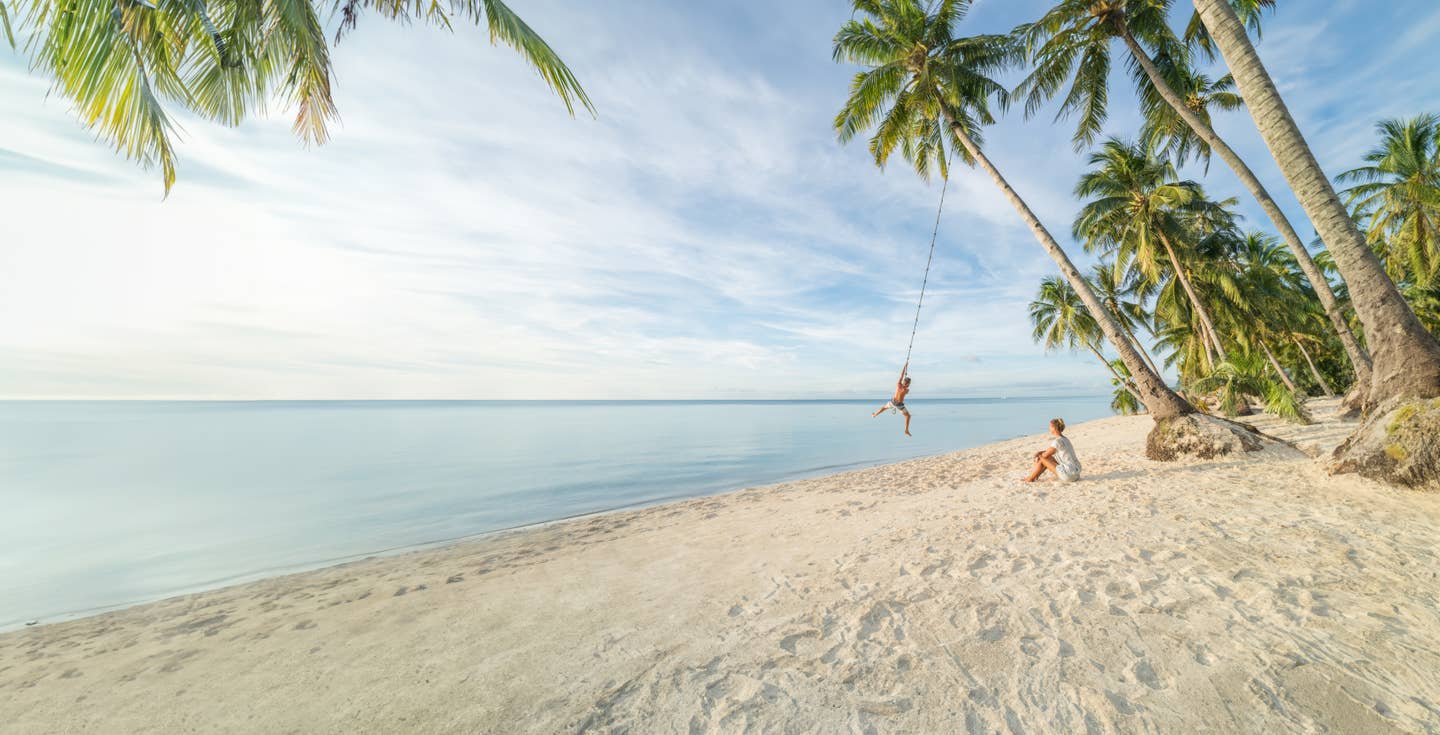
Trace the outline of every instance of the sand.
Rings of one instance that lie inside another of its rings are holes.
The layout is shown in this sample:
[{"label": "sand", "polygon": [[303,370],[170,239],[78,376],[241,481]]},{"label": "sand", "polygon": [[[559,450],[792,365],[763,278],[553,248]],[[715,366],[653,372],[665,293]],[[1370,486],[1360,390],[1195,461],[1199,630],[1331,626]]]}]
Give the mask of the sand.
[{"label": "sand", "polygon": [[1440,733],[1440,497],[1328,475],[1311,459],[1348,432],[1321,403],[1322,423],[1302,428],[1258,422],[1297,443],[1243,458],[1158,464],[1141,456],[1149,418],[1120,416],[1075,426],[1069,432],[1087,469],[1080,484],[1016,484],[1038,436],[927,459],[603,516],[228,588],[0,636],[0,731],[7,733],[300,733],[809,732],[832,733],[1261,732]]}]

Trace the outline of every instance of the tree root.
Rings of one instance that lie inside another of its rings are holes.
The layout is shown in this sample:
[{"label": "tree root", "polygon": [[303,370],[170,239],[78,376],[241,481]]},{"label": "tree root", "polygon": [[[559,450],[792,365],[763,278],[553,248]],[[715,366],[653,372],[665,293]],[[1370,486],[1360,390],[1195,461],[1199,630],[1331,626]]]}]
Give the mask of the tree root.
[{"label": "tree root", "polygon": [[1207,459],[1262,450],[1268,445],[1283,443],[1249,426],[1206,414],[1195,413],[1156,420],[1155,426],[1147,437],[1146,456],[1155,461],[1171,461],[1184,457]]},{"label": "tree root", "polygon": [[1440,490],[1440,399],[1422,399],[1398,402],[1371,414],[1356,432],[1335,450],[1328,470],[1333,474],[1353,472],[1367,478],[1415,489]]}]

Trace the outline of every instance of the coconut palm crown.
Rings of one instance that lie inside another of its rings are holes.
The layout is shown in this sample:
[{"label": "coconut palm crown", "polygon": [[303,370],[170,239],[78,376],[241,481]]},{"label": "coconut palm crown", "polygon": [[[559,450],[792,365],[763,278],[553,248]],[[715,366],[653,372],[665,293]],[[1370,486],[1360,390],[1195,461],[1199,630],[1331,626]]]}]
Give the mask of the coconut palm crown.
[{"label": "coconut palm crown", "polygon": [[1392,278],[1401,283],[1428,285],[1440,277],[1440,115],[1425,114],[1409,119],[1386,119],[1377,124],[1381,142],[1364,156],[1367,165],[1341,173],[1336,181],[1354,184],[1342,192],[1358,219],[1366,223],[1368,241],[1378,248]]},{"label": "coconut palm crown", "polygon": [[854,75],[847,100],[833,122],[841,143],[873,128],[868,148],[882,169],[897,148],[922,178],[929,179],[932,167],[947,178],[951,157],[959,154],[967,165],[975,163],[947,121],[947,111],[978,146],[982,141],[982,127],[996,122],[990,108],[992,102],[1003,110],[1009,103],[1007,88],[990,77],[1017,63],[1020,49],[1009,37],[997,35],[956,38],[952,31],[969,8],[970,0],[943,0],[930,12],[913,0],[855,0],[855,8],[868,16],[847,21],[835,36],[833,57],[836,62],[856,63],[867,67]]},{"label": "coconut palm crown", "polygon": [[[1153,85],[1145,84],[1140,89],[1141,110],[1146,122],[1141,137],[1155,142],[1164,156],[1174,159],[1178,166],[1192,159],[1200,161],[1208,172],[1212,151],[1210,143],[1197,133],[1163,98]],[[1185,63],[1176,61],[1166,53],[1155,57],[1155,63],[1172,88],[1184,99],[1187,109],[1199,117],[1209,127],[1213,128],[1212,111],[1234,111],[1243,107],[1243,100],[1234,90],[1234,79],[1228,74],[1214,80]]]},{"label": "coconut palm crown", "polygon": [[[1108,89],[1111,66],[1111,41],[1131,35],[1160,55],[1181,63],[1187,59],[1187,49],[1167,25],[1168,3],[1149,0],[1062,0],[1037,21],[1019,26],[1012,32],[1024,46],[1034,68],[1016,88],[1016,95],[1023,98],[1025,114],[1030,118],[1068,86],[1056,114],[1056,121],[1076,117],[1075,148],[1080,150],[1093,144],[1100,134],[1108,117]],[[1150,84],[1136,59],[1127,56],[1127,67],[1138,89],[1143,91]]]}]

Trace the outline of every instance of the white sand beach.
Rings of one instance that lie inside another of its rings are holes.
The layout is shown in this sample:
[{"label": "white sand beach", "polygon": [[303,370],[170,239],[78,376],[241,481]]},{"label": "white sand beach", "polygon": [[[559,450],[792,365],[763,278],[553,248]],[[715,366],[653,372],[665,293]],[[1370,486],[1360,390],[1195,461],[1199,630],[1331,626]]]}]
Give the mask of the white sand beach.
[{"label": "white sand beach", "polygon": [[[1142,458],[1146,417],[1116,417],[1069,429],[1086,469],[1082,483],[1018,485],[1038,436],[905,463],[596,517],[228,588],[0,635],[0,731],[7,733],[438,733],[673,732],[975,733],[1242,732],[1437,733],[1440,723],[1440,496],[1394,489],[1352,476],[1327,477],[1320,462],[1288,446],[1245,457],[1160,464]],[[1313,454],[1335,445],[1348,431],[1321,402],[1313,427],[1256,422]]]}]

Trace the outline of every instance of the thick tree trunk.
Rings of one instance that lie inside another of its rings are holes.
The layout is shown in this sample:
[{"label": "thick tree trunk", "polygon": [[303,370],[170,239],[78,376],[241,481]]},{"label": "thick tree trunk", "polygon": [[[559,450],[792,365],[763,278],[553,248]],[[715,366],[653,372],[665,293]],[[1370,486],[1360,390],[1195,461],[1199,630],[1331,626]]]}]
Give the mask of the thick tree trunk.
[{"label": "thick tree trunk", "polygon": [[1323,390],[1326,397],[1333,397],[1335,394],[1332,388],[1317,368],[1312,359],[1308,351],[1300,340],[1292,336],[1292,340],[1300,351],[1312,375]]},{"label": "thick tree trunk", "polygon": [[1138,401],[1144,402],[1134,388],[1133,383],[1116,370],[1112,364],[1095,348],[1093,344],[1087,344],[1087,348],[1091,351],[1100,362],[1105,365],[1116,381],[1120,382],[1122,387]]},{"label": "thick tree trunk", "polygon": [[1386,273],[1340,200],[1295,123],[1251,43],[1242,24],[1226,0],[1193,0],[1194,6],[1229,67],[1252,118],[1295,195],[1329,249],[1350,290],[1352,303],[1365,329],[1373,366],[1369,405],[1383,405],[1405,398],[1429,398],[1440,396],[1440,344],[1423,327]]},{"label": "thick tree trunk", "polygon": [[1125,333],[1152,371],[1159,375],[1161,372],[1145,349],[1139,339],[1124,321],[1117,318],[1117,323],[1119,323]]},{"label": "thick tree trunk", "polygon": [[1194,408],[1166,385],[1160,375],[1150,370],[1107,311],[1087,281],[1065,252],[1024,201],[972,140],[963,126],[956,121],[951,110],[942,106],[946,120],[970,156],[988,174],[1016,210],[1042,247],[1059,267],[1062,274],[1075,290],[1131,373],[1141,401],[1156,420],[1194,413]]},{"label": "thick tree trunk", "polygon": [[1158,237],[1165,248],[1178,279],[1193,305],[1204,326],[1210,340],[1210,345],[1214,351],[1215,360],[1224,360],[1225,350],[1208,310],[1199,298],[1190,281],[1169,239],[1162,233],[1157,232]]},{"label": "thick tree trunk", "polygon": [[1268,361],[1281,380],[1290,391],[1298,397],[1302,395],[1298,388],[1280,364],[1273,353],[1268,346],[1263,340],[1259,340],[1260,345],[1266,356]]},{"label": "thick tree trunk", "polygon": [[1167,82],[1146,51],[1126,29],[1122,39],[1159,94],[1202,140],[1228,164],[1275,226],[1295,258],[1302,272],[1311,283],[1355,371],[1357,384],[1368,388],[1372,379],[1370,357],[1360,345],[1349,326],[1343,311],[1328,282],[1286,216],[1244,160],[1201,118],[1192,110]]}]

